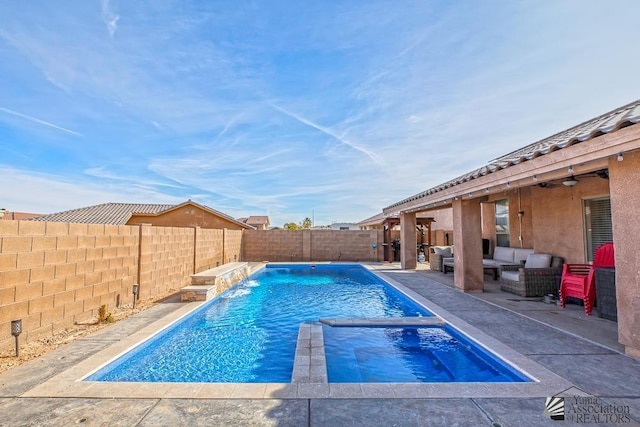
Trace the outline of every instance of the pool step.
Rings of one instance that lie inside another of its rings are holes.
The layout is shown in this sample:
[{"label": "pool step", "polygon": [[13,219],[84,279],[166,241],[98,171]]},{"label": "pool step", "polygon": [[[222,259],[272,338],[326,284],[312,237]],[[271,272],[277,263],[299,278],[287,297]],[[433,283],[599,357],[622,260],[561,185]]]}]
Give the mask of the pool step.
[{"label": "pool step", "polygon": [[249,275],[249,266],[247,262],[232,262],[210,269],[191,275],[191,285],[182,288],[180,292],[180,297],[182,302],[205,301],[213,298],[225,291]]},{"label": "pool step", "polygon": [[336,327],[360,327],[375,326],[379,327],[384,326],[394,327],[411,326],[443,326],[447,323],[440,318],[435,316],[428,317],[409,317],[387,318],[345,318],[319,319],[320,322],[329,326]]},{"label": "pool step", "polygon": [[328,383],[326,360],[322,327],[318,324],[302,323],[299,327],[297,343],[291,381],[293,383]]}]

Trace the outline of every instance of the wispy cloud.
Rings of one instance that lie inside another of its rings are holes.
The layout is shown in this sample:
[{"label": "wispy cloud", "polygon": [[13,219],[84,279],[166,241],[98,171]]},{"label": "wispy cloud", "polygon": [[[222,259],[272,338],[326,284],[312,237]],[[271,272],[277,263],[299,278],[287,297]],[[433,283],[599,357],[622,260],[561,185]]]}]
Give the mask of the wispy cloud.
[{"label": "wispy cloud", "polygon": [[111,0],[102,0],[101,5],[102,17],[106,25],[110,36],[113,37],[117,29],[117,24],[120,18],[120,16],[114,12],[111,4]]},{"label": "wispy cloud", "polygon": [[106,181],[126,183],[130,183],[134,180],[136,185],[143,186],[148,189],[155,189],[156,191],[160,188],[182,189],[184,187],[171,182],[163,182],[151,179],[144,174],[130,174],[124,175],[120,173],[117,167],[114,165],[110,168],[102,166],[89,168],[84,170],[83,173],[88,176],[99,179],[104,182]]},{"label": "wispy cloud", "polygon": [[38,124],[50,127],[73,135],[80,136],[84,136],[77,132],[37,118],[32,116],[15,111],[4,107],[0,107],[0,111],[22,118]]}]

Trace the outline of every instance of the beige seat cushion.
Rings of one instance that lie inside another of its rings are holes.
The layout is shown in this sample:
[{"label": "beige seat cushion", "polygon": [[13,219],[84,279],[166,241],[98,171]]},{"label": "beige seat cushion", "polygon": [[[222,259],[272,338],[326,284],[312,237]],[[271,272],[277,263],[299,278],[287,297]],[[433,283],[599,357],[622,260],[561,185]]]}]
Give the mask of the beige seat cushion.
[{"label": "beige seat cushion", "polygon": [[501,261],[513,263],[514,257],[514,248],[506,247],[499,247],[499,246],[494,249],[494,252],[493,259],[497,261]]},{"label": "beige seat cushion", "polygon": [[551,265],[552,255],[548,254],[529,254],[526,259],[524,268],[549,268]]},{"label": "beige seat cushion", "polygon": [[497,261],[493,259],[483,259],[482,262],[483,262],[483,266],[488,267],[494,267],[502,265]]}]

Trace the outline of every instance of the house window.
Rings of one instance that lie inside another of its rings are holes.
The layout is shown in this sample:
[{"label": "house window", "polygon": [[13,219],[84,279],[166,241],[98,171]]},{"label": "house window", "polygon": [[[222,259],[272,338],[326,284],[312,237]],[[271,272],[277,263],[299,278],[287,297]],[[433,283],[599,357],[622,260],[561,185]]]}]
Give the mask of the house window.
[{"label": "house window", "polygon": [[506,247],[510,247],[509,218],[509,210],[508,199],[502,199],[495,202],[495,215],[496,237],[496,246]]},{"label": "house window", "polygon": [[598,199],[590,199],[584,200],[585,236],[587,261],[590,262],[594,259],[595,250],[603,244],[609,242],[613,241],[613,235],[610,198],[600,198]]}]

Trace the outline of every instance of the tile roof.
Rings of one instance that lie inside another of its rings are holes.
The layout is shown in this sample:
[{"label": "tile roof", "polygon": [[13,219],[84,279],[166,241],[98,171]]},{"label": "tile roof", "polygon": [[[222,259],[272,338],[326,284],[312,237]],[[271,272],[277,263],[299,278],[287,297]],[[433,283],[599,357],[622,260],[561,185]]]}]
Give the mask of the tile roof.
[{"label": "tile roof", "polygon": [[493,160],[486,165],[434,187],[388,206],[384,209],[393,208],[469,181],[550,153],[577,144],[640,122],[640,99],[629,104],[556,134],[526,146]]},{"label": "tile roof", "polygon": [[38,221],[64,222],[87,223],[121,225],[125,225],[134,214],[151,215],[157,215],[182,206],[188,204],[194,205],[218,216],[224,219],[248,229],[255,229],[251,225],[240,222],[233,218],[219,211],[189,200],[180,204],[142,204],[120,203],[107,203],[41,216],[31,219]]},{"label": "tile roof", "polygon": [[388,216],[383,213],[382,213],[380,213],[375,215],[361,221],[355,225],[362,226],[380,225]]},{"label": "tile roof", "polygon": [[81,208],[40,216],[32,219],[38,221],[66,222],[81,223],[110,224],[115,225],[125,225],[133,213],[137,213],[156,214],[175,207],[177,205],[169,204],[141,204],[119,203],[105,203],[92,206]]},{"label": "tile roof", "polygon": [[269,217],[267,216],[250,216],[244,222],[248,224],[269,224]]}]

